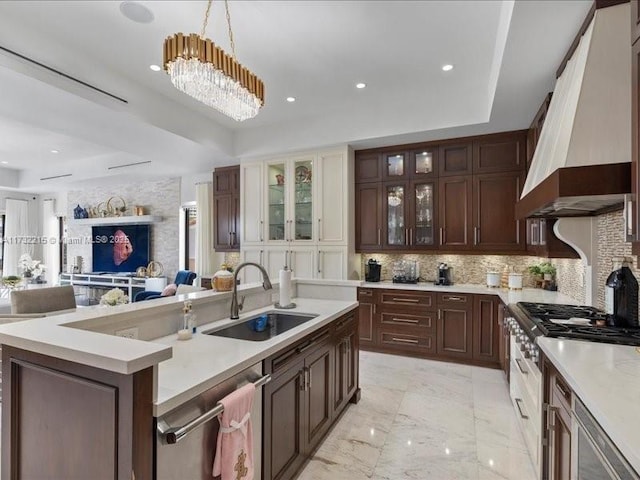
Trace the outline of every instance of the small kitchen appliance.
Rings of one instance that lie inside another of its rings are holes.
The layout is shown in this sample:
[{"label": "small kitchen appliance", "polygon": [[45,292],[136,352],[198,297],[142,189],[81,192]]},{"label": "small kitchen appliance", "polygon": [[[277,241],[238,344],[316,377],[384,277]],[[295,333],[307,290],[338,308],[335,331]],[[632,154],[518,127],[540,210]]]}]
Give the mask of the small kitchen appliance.
[{"label": "small kitchen appliance", "polygon": [[406,260],[395,261],[392,268],[393,272],[393,283],[397,283],[414,284],[418,282],[419,276],[419,265],[416,261]]},{"label": "small kitchen appliance", "polygon": [[627,262],[623,260],[619,268],[610,273],[607,279],[605,295],[606,311],[609,315],[610,325],[617,327],[627,327],[636,328],[640,326],[638,320],[638,283],[630,269]]},{"label": "small kitchen appliance", "polygon": [[453,285],[451,268],[445,263],[440,263],[438,267],[437,274],[437,278],[435,284],[437,285],[448,286]]},{"label": "small kitchen appliance", "polygon": [[380,282],[381,276],[381,264],[373,259],[369,259],[368,263],[365,266],[365,280],[368,282]]}]

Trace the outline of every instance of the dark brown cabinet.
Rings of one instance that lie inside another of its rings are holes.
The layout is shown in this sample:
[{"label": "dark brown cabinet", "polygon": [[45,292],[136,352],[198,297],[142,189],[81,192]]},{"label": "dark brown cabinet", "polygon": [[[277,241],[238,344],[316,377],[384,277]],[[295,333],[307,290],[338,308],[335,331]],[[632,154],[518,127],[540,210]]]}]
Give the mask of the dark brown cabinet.
[{"label": "dark brown cabinet", "polygon": [[439,146],[439,176],[458,176],[472,173],[472,146],[470,142],[464,141],[457,141],[453,143],[446,143]]},{"label": "dark brown cabinet", "polygon": [[354,310],[334,321],[328,326],[265,360],[264,371],[272,375],[272,381],[265,385],[263,399],[263,478],[271,480],[292,478],[319,444],[348,402],[358,401],[358,311]]},{"label": "dark brown cabinet", "polygon": [[525,223],[515,220],[515,204],[519,198],[525,175],[527,148],[527,130],[496,134],[356,152],[356,252],[397,251],[412,252],[434,250],[457,252],[526,253]]},{"label": "dark brown cabinet", "polygon": [[440,178],[438,188],[439,203],[438,207],[439,233],[439,244],[442,249],[451,250],[468,250],[472,248],[472,175]]},{"label": "dark brown cabinet", "polygon": [[544,395],[545,405],[544,418],[546,426],[543,437],[543,478],[550,480],[563,480],[571,477],[571,435],[572,427],[571,413],[572,391],[566,382],[551,363],[545,358],[543,362]]},{"label": "dark brown cabinet", "polygon": [[502,304],[498,296],[449,293],[438,293],[426,290],[358,288],[359,310],[360,348],[385,353],[462,362],[496,368],[510,368],[503,355],[508,355],[509,335],[501,336],[500,323],[504,314],[498,307]]},{"label": "dark brown cabinet", "polygon": [[473,174],[511,172],[512,171],[523,172],[526,167],[527,130],[515,133],[490,135],[473,142]]},{"label": "dark brown cabinet", "polygon": [[499,311],[501,302],[495,295],[474,295],[474,304],[473,311],[474,315],[473,328],[473,359],[479,362],[496,363],[501,363],[500,352],[500,332]]},{"label": "dark brown cabinet", "polygon": [[382,205],[383,191],[382,184],[378,183],[365,183],[356,185],[356,215],[357,219],[356,226],[356,241],[359,251],[380,251],[383,247],[382,238],[383,222]]},{"label": "dark brown cabinet", "polygon": [[540,137],[541,131],[545,121],[553,92],[548,93],[533,120],[527,132],[526,166],[526,170],[528,171],[538,142]]},{"label": "dark brown cabinet", "polygon": [[519,200],[524,180],[524,174],[519,171],[511,172],[473,175],[473,242],[474,248],[488,252],[492,251],[501,252],[525,252],[526,246],[525,221],[515,220],[515,204]]},{"label": "dark brown cabinet", "polygon": [[472,339],[473,333],[472,296],[463,294],[458,295],[444,294],[438,294],[438,301],[437,346],[437,354],[447,357],[469,360],[473,359],[473,348]]},{"label": "dark brown cabinet", "polygon": [[542,257],[553,258],[580,258],[576,251],[557,237],[554,232],[553,229],[557,219],[533,218],[526,219],[526,235],[527,251],[533,255]]},{"label": "dark brown cabinet", "polygon": [[358,288],[358,294],[359,308],[358,312],[359,324],[359,346],[365,348],[374,343],[374,331],[377,297],[377,290],[373,289]]},{"label": "dark brown cabinet", "polygon": [[213,205],[214,227],[214,247],[216,251],[226,252],[233,251],[239,251],[240,247],[240,239],[239,235],[240,225],[240,188],[239,184],[240,170],[240,166],[217,168],[213,174]]}]

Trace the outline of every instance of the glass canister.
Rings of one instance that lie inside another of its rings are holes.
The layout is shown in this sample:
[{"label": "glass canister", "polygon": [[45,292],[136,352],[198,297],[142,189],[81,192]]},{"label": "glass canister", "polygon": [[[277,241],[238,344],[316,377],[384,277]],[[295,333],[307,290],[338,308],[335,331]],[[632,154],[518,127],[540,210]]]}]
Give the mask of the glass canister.
[{"label": "glass canister", "polygon": [[213,289],[220,292],[225,291],[230,291],[233,289],[234,275],[229,271],[223,265],[220,270],[215,273],[213,277]]}]

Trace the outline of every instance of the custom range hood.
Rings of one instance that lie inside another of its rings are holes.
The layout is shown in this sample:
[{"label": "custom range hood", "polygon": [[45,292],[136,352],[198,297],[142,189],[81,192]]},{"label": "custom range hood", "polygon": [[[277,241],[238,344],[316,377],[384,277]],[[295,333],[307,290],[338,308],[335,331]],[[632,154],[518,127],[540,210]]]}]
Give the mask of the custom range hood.
[{"label": "custom range hood", "polygon": [[586,26],[577,46],[557,80],[545,122],[542,128],[520,200],[516,205],[516,217],[520,219],[531,217],[556,217],[593,215],[623,203],[625,194],[631,193],[631,63],[629,3],[594,10],[591,22]]}]

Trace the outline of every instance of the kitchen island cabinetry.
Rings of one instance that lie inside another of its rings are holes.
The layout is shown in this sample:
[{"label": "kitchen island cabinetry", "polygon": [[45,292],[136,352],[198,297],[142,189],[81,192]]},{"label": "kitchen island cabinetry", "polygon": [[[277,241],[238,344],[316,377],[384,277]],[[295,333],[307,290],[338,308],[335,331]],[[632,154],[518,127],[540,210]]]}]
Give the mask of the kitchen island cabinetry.
[{"label": "kitchen island cabinetry", "polygon": [[322,439],[348,403],[358,401],[358,311],[354,310],[295,344],[267,358],[264,363],[264,373],[272,375],[272,381],[264,387],[263,430],[263,479],[268,480],[292,478],[320,443]]}]

